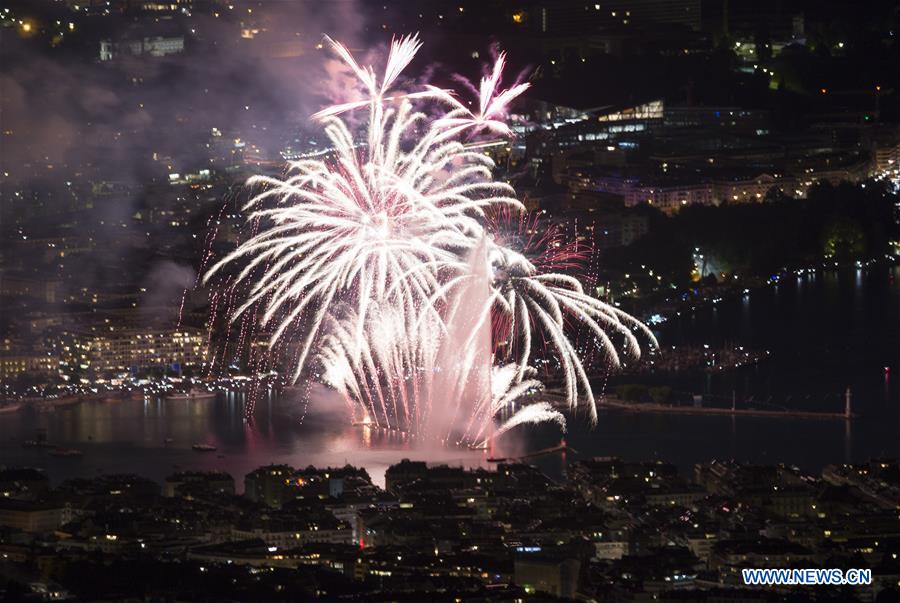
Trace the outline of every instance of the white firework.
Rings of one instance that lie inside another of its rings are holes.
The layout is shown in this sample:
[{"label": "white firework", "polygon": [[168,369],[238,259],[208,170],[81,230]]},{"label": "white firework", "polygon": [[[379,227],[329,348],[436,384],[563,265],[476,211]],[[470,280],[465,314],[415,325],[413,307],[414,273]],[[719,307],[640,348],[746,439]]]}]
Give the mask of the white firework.
[{"label": "white firework", "polygon": [[[528,88],[527,83],[499,90],[506,56],[500,55],[491,73],[480,81],[478,111],[471,111],[450,92],[431,86],[415,92],[391,92],[421,45],[415,36],[394,40],[380,78],[373,66],[360,66],[347,49],[336,42],[331,45],[363,85],[366,99],[328,107],[313,116],[322,123],[332,148],[322,159],[290,162],[286,178],[254,177],[249,183],[264,189],[244,206],[248,219],[262,228],[208,270],[204,282],[238,261],[243,265],[229,282],[242,290],[243,302],[233,313],[232,321],[249,312],[258,312],[262,326],[271,327],[270,346],[285,340],[298,341],[293,378],[310,371],[343,394],[356,418],[382,426],[466,443],[481,441],[524,422],[555,421],[564,426],[563,416],[542,401],[520,408],[494,432],[495,419],[540,388],[529,367],[533,338],[541,331],[558,353],[569,405],[587,404],[595,421],[596,409],[586,370],[567,335],[566,316],[587,326],[614,366],[619,358],[611,333],[625,342],[626,354],[640,353],[634,330],[653,338],[636,319],[586,294],[577,278],[558,272],[543,274],[524,255],[491,239],[488,213],[525,210],[508,184],[494,180],[492,160],[459,140],[483,132],[493,136],[511,134],[504,120],[508,104]],[[509,321],[520,352],[492,369],[491,324],[499,314]],[[356,137],[341,115],[352,110],[368,113],[361,136]],[[416,108],[420,102],[447,109],[435,118]]]}]

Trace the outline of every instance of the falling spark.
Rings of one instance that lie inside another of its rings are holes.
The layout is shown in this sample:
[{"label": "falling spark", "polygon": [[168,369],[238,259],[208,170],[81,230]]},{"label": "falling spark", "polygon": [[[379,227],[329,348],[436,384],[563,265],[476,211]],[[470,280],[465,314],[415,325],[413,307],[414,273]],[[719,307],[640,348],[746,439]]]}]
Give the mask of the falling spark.
[{"label": "falling spark", "polygon": [[[552,421],[565,425],[564,417],[547,403],[532,400],[541,387],[531,366],[536,335],[541,334],[558,356],[569,406],[587,405],[595,422],[596,406],[586,370],[566,332],[573,321],[587,328],[611,365],[616,366],[622,354],[639,356],[638,334],[655,343],[652,334],[634,318],[586,294],[578,279],[560,270],[569,266],[566,246],[548,245],[545,237],[516,249],[491,217],[525,212],[512,187],[493,178],[494,161],[469,146],[474,135],[509,136],[512,132],[504,121],[509,103],[528,89],[528,83],[500,89],[506,57],[501,52],[491,72],[480,82],[477,112],[470,110],[451,92],[428,85],[423,91],[391,92],[422,44],[415,35],[393,40],[384,71],[359,64],[342,44],[328,41],[366,90],[366,100],[336,105],[315,113],[334,149],[329,154],[290,162],[285,179],[257,176],[248,182],[259,191],[244,207],[249,222],[259,229],[205,272],[204,283],[240,263],[228,281],[243,301],[228,312],[231,322],[254,320],[268,332],[268,348],[292,357],[293,378],[322,381],[342,393],[356,421],[454,443],[482,442],[522,423]],[[340,115],[358,110],[368,113],[361,132],[354,133]],[[500,351],[491,341],[498,320],[506,325],[506,338],[516,343]],[[435,118],[434,106],[448,108]]]}]

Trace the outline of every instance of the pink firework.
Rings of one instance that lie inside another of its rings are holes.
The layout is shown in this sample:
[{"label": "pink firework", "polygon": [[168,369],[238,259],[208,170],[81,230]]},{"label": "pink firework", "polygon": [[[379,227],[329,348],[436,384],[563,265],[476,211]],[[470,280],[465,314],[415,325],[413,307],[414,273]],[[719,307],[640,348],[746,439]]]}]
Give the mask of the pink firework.
[{"label": "pink firework", "polygon": [[[612,364],[618,364],[621,346],[626,354],[638,355],[637,333],[653,338],[638,321],[590,296],[575,277],[565,273],[578,261],[578,250],[551,229],[541,234],[508,184],[493,179],[493,160],[466,144],[474,135],[508,136],[511,132],[503,120],[509,103],[527,89],[527,83],[500,89],[506,56],[500,55],[492,71],[480,82],[478,111],[469,111],[452,93],[430,86],[421,91],[391,92],[402,71],[412,62],[421,43],[414,35],[393,41],[384,70],[360,65],[343,45],[332,43],[335,51],[357,77],[368,96],[367,100],[332,106],[315,114],[331,143],[331,151],[320,159],[291,161],[286,178],[255,177],[249,182],[263,189],[243,207],[258,230],[206,272],[205,281],[239,264],[230,281],[242,302],[228,310],[231,322],[252,321],[269,332],[268,349],[293,358],[293,379],[320,380],[342,393],[355,420],[447,441],[474,443],[487,438],[501,408],[538,388],[530,367],[532,338],[540,334],[558,354],[570,406],[587,405],[594,419],[597,413],[584,367],[566,335],[566,316],[586,327]],[[563,424],[562,415],[544,404],[532,401],[507,419],[506,427],[549,419]],[[514,353],[499,354],[491,346],[491,325],[505,320]],[[360,132],[354,132],[340,116],[350,111],[367,113]],[[423,102],[450,109],[435,118],[416,108]],[[505,232],[491,215],[519,224]]]}]

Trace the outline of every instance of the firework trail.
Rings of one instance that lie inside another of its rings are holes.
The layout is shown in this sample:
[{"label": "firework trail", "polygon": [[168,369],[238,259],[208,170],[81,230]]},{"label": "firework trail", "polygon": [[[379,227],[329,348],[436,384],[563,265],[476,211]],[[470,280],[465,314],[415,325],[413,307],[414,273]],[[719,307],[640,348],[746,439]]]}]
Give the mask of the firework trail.
[{"label": "firework trail", "polygon": [[[295,381],[302,375],[327,383],[343,394],[355,419],[432,438],[463,443],[479,442],[489,437],[497,415],[539,387],[530,368],[532,341],[540,332],[558,356],[569,405],[586,404],[596,420],[596,409],[585,369],[566,333],[568,321],[587,326],[613,366],[618,363],[617,341],[624,342],[623,354],[640,354],[636,331],[653,338],[637,320],[585,293],[578,279],[559,271],[567,266],[568,248],[529,240],[518,250],[490,218],[497,214],[517,215],[525,210],[510,185],[493,180],[493,160],[465,144],[478,135],[507,136],[512,132],[503,120],[509,103],[529,88],[527,83],[500,90],[506,55],[500,54],[491,72],[479,83],[478,111],[471,111],[449,91],[431,86],[412,92],[391,91],[421,45],[415,35],[393,40],[384,71],[359,65],[345,46],[331,41],[333,49],[360,81],[368,99],[329,107],[315,114],[332,145],[329,155],[291,162],[285,179],[257,176],[249,181],[263,190],[244,206],[249,222],[261,228],[207,271],[203,282],[239,263],[240,269],[229,279],[244,301],[230,313],[233,322],[251,315],[269,332],[269,347],[290,349]],[[553,420],[565,425],[561,415],[545,403],[532,403],[511,416],[506,425]],[[363,131],[355,135],[340,115],[349,112],[367,112]],[[501,321],[509,344],[499,351],[489,335]],[[415,107],[426,104],[446,109],[434,118]]]},{"label": "firework trail", "polygon": [[576,242],[565,243],[556,229],[539,227],[536,217],[524,216],[514,223],[508,218],[495,221],[489,255],[494,274],[493,287],[497,322],[505,324],[508,359],[519,366],[520,378],[528,366],[535,335],[539,332],[551,348],[563,374],[567,401],[574,407],[582,397],[592,420],[597,421],[596,406],[588,375],[576,349],[566,332],[574,324],[585,327],[597,349],[603,354],[608,364],[617,369],[622,358],[613,337],[624,342],[624,356],[640,357],[640,343],[635,331],[656,346],[655,337],[643,324],[626,313],[587,294],[578,279],[560,270],[579,266],[583,259]]}]

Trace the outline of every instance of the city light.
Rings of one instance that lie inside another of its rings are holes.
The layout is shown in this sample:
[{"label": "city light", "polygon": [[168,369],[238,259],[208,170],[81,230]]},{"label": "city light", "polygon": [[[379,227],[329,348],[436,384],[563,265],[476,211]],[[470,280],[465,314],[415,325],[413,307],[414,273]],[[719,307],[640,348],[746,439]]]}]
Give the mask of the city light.
[{"label": "city light", "polygon": [[13,0],[0,6],[0,568],[0,601],[462,601],[890,600],[900,592],[900,438],[896,438],[900,272],[900,136],[896,79],[896,11],[890,3],[661,1],[497,2],[150,0]]}]

